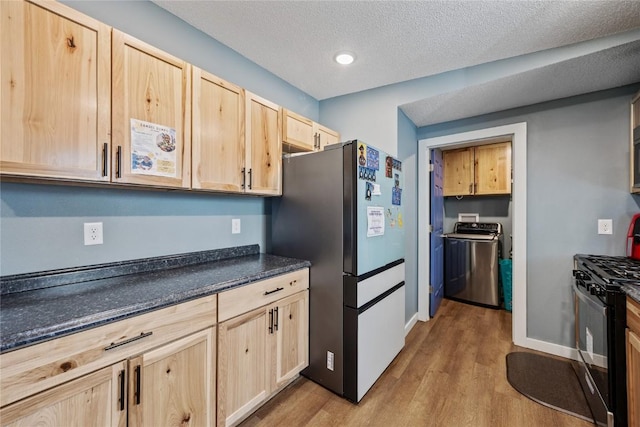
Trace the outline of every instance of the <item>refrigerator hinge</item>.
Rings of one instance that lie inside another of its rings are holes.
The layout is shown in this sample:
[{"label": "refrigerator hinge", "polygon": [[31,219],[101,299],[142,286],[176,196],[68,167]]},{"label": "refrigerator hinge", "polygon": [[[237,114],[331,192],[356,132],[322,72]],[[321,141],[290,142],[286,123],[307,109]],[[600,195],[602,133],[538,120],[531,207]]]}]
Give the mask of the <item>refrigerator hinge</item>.
[{"label": "refrigerator hinge", "polygon": [[435,164],[431,163],[429,165],[429,172],[433,172],[434,170],[434,165]]},{"label": "refrigerator hinge", "polygon": [[433,224],[432,226],[430,223],[429,228],[429,233],[432,233],[434,230]]}]

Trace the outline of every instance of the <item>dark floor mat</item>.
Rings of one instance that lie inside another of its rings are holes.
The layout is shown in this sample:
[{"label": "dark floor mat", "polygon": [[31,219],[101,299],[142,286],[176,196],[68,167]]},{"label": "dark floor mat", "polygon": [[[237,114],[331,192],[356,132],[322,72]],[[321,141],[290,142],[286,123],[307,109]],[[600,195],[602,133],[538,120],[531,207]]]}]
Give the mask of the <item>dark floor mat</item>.
[{"label": "dark floor mat", "polygon": [[561,360],[537,354],[524,352],[513,352],[506,355],[507,378],[510,384],[520,393],[541,404],[593,423],[593,418],[582,390],[571,361],[567,360]]}]

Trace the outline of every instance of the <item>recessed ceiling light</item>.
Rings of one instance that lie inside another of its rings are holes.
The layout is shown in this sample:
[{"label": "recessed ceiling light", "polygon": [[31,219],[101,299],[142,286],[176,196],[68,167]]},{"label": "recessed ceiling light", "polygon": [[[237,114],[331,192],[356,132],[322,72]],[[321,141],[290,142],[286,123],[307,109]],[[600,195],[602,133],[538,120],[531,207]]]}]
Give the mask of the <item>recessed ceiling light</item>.
[{"label": "recessed ceiling light", "polygon": [[336,54],[334,58],[336,62],[342,65],[348,65],[354,62],[355,58],[355,55],[349,52],[341,52],[337,54]]}]

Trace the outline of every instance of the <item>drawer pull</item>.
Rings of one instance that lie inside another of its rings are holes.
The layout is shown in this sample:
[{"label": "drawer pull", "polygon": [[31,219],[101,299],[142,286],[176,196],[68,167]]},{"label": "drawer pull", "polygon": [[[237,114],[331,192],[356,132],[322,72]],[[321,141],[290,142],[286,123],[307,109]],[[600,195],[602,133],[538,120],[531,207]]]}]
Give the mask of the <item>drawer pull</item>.
[{"label": "drawer pull", "polygon": [[265,291],[264,294],[265,296],[271,294],[278,292],[284,289],[285,288],[279,287],[274,290],[270,291]]},{"label": "drawer pull", "polygon": [[152,335],[153,331],[145,333],[143,332],[139,335],[123,341],[116,343],[112,343],[108,346],[104,348],[104,352],[130,343],[147,337]]}]

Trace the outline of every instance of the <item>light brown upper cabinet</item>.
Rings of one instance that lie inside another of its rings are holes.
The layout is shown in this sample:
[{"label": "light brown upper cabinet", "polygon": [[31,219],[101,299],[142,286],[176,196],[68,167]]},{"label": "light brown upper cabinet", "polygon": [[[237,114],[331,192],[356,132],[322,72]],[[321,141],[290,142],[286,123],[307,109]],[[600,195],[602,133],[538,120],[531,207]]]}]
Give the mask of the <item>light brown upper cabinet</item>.
[{"label": "light brown upper cabinet", "polygon": [[315,132],[317,141],[317,150],[323,150],[326,145],[334,144],[340,142],[340,134],[337,132],[321,125],[317,123],[314,123]]},{"label": "light brown upper cabinet", "polygon": [[246,116],[245,171],[246,175],[245,182],[245,193],[268,195],[280,195],[282,191],[282,149],[280,127],[280,107],[273,103],[250,92],[245,90],[246,103],[245,112]]},{"label": "light brown upper cabinet", "polygon": [[339,133],[334,131],[298,114],[283,108],[282,117],[282,139],[285,152],[291,153],[317,151],[321,150],[327,145],[339,142]]},{"label": "light brown upper cabinet", "polygon": [[156,48],[114,29],[112,35],[112,128],[113,134],[112,155],[114,159],[112,166],[113,182],[139,184],[151,186],[189,188],[191,184],[190,174],[191,156],[191,117],[191,73],[189,64]]},{"label": "light brown upper cabinet", "polygon": [[307,118],[297,114],[287,109],[283,109],[282,114],[283,121],[282,124],[282,139],[285,146],[285,151],[290,152],[314,151],[316,144],[316,140],[313,127],[313,121]]},{"label": "light brown upper cabinet", "polygon": [[473,194],[474,175],[473,160],[473,156],[474,152],[473,148],[458,149],[443,151],[443,196],[460,195],[466,195]]},{"label": "light brown upper cabinet", "polygon": [[192,188],[197,189],[233,192],[244,192],[245,174],[245,94],[242,88],[225,81],[197,67],[192,67],[193,72],[192,145]]},{"label": "light brown upper cabinet", "polygon": [[2,57],[0,64],[0,113],[2,120],[0,135],[0,173],[8,175],[91,181],[109,181],[110,119],[110,97],[111,61],[110,27],[57,2],[0,1],[0,42]]},{"label": "light brown upper cabinet", "polygon": [[444,169],[443,196],[484,195],[499,195],[511,193],[511,142],[504,142],[460,149],[444,151],[443,156]]}]

